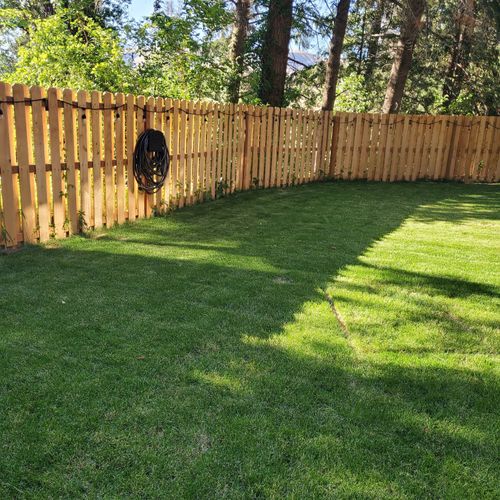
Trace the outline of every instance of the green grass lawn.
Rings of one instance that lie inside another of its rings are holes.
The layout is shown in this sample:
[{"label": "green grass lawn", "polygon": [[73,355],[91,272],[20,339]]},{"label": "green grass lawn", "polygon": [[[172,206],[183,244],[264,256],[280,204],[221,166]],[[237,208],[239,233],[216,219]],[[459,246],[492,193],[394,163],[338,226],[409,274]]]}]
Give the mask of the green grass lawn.
[{"label": "green grass lawn", "polygon": [[500,375],[499,371],[500,277],[500,187],[491,185],[326,183],[288,189],[251,192],[114,229],[88,238],[77,237],[0,256],[0,497],[183,498],[499,498]]}]

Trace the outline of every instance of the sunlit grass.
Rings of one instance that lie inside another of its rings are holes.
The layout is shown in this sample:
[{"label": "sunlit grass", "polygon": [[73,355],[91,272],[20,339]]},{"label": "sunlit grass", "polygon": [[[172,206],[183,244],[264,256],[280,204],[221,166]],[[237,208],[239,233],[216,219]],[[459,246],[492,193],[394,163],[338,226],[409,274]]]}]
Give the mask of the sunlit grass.
[{"label": "sunlit grass", "polygon": [[0,257],[0,497],[80,497],[265,498],[498,497],[497,472],[499,389],[499,223],[500,193],[497,186],[339,183],[248,193],[83,238],[78,237]]}]

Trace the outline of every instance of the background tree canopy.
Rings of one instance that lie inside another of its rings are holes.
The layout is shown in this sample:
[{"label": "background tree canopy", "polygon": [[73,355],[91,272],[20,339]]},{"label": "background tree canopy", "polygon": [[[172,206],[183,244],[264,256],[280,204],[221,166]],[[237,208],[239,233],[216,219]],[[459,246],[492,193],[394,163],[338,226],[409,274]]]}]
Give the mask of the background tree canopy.
[{"label": "background tree canopy", "polygon": [[321,0],[204,0],[155,1],[153,11],[139,20],[129,18],[129,1],[103,0],[0,0],[0,80],[30,84],[140,93],[190,99],[200,99],[333,109],[337,111],[478,114],[498,114],[500,98],[498,66],[499,58],[500,9],[498,0],[340,0],[332,2]]}]

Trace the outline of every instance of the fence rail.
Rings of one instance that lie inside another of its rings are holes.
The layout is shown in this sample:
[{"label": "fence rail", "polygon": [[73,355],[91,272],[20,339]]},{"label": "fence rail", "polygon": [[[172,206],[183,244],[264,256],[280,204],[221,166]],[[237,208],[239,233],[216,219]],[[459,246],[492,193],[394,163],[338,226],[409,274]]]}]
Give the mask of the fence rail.
[{"label": "fence rail", "polygon": [[[68,236],[84,229],[113,225],[242,190],[299,184],[331,178],[348,180],[363,179],[374,181],[455,180],[470,182],[498,182],[500,175],[500,118],[493,117],[354,114],[177,100],[130,95],[42,88],[0,83],[0,245],[9,246]],[[152,196],[140,191],[133,176],[131,159],[137,136],[146,128],[156,128],[165,134],[172,158],[169,176],[162,190]]]}]

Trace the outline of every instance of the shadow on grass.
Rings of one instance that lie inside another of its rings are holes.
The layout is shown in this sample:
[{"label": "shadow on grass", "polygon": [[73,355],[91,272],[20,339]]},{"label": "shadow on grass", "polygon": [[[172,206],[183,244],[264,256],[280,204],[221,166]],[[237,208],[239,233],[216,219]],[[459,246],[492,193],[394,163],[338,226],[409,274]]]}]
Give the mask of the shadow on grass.
[{"label": "shadow on grass", "polygon": [[488,296],[492,298],[500,298],[498,287],[485,283],[479,283],[463,279],[438,276],[424,273],[392,268],[388,266],[377,266],[365,263],[360,263],[359,265],[376,270],[377,274],[384,283],[388,285],[404,286],[409,283],[423,288],[431,294],[442,295],[451,298],[459,297],[464,298],[473,295],[481,295]]},{"label": "shadow on grass", "polygon": [[[344,267],[358,262],[358,257],[418,210],[419,221],[460,220],[476,216],[489,218],[495,207],[495,189],[489,186],[352,184],[318,185],[280,191],[250,193],[113,230],[94,240],[74,238],[51,249],[34,248],[0,259],[2,277],[0,362],[2,404],[0,482],[6,496],[117,496],[219,498],[310,497],[453,496],[486,494],[495,488],[491,474],[494,467],[492,420],[498,387],[492,374],[393,359],[377,362],[360,359],[345,340],[320,290]],[[438,293],[491,294],[487,285],[411,275],[408,279],[424,280]],[[479,214],[471,207],[459,215],[453,208],[465,199],[481,205]]]},{"label": "shadow on grass", "polygon": [[500,220],[500,214],[498,208],[499,199],[498,186],[492,185],[487,185],[484,191],[468,191],[466,188],[462,194],[441,200],[430,207],[426,206],[422,207],[415,216],[415,220],[434,222],[441,220],[449,222],[458,223],[469,220]]}]

